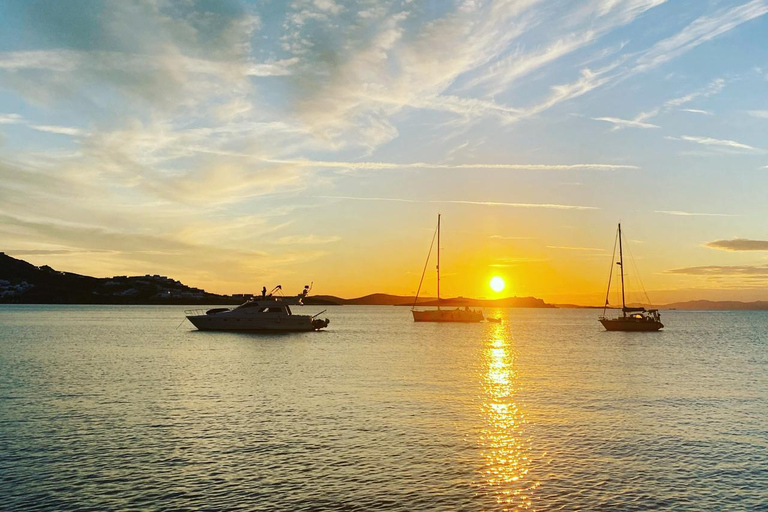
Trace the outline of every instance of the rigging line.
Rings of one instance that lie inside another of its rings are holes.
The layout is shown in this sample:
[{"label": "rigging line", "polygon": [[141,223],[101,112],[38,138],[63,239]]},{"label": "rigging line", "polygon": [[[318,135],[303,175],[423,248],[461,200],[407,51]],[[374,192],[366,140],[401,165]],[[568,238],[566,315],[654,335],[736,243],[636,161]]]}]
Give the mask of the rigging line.
[{"label": "rigging line", "polygon": [[635,260],[631,251],[631,248],[627,245],[631,261],[636,274],[638,276],[638,280],[648,305],[652,306],[650,299],[646,291],[636,264]]},{"label": "rigging line", "polygon": [[423,281],[429,261],[434,244],[435,238],[437,234],[437,228],[436,228],[431,242],[430,247],[419,284],[412,308],[412,310],[415,308],[423,282]]},{"label": "rigging line", "polygon": [[615,253],[617,244],[618,236],[618,232],[615,238],[613,251],[611,260],[611,264],[609,274],[608,285],[607,289],[605,302],[604,306],[603,315],[605,315],[606,308],[609,304],[609,299],[610,287],[612,278],[612,274],[615,263]]}]

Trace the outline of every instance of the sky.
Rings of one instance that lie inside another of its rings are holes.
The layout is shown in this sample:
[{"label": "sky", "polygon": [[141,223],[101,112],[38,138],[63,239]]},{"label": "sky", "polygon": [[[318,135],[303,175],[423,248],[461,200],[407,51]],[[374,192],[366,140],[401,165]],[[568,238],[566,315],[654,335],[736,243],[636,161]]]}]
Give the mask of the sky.
[{"label": "sky", "polygon": [[[216,293],[250,293],[277,284],[296,292],[312,281],[314,293],[353,297],[375,292],[415,293],[440,212],[442,216],[441,288],[442,296],[536,296],[555,303],[603,304],[617,225],[621,221],[633,263],[626,266],[631,302],[643,288],[656,305],[681,300],[768,300],[768,0],[428,0],[94,1],[0,1],[0,250],[38,265],[97,276],[163,274]],[[429,264],[422,294],[435,295],[434,261]],[[495,274],[504,278],[508,287],[497,295],[487,285]]]}]

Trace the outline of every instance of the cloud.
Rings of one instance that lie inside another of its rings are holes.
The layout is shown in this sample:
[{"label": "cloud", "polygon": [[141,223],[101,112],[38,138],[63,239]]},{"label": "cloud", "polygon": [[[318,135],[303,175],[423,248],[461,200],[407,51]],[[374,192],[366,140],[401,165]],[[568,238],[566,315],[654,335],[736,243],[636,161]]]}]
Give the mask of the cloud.
[{"label": "cloud", "polygon": [[26,127],[33,129],[37,131],[64,135],[75,136],[84,135],[86,132],[78,128],[66,126],[34,124],[18,114],[0,114],[0,125],[4,124],[9,125],[14,125]]},{"label": "cloud", "polygon": [[672,140],[676,140],[692,142],[703,145],[739,150],[744,150],[754,152],[762,152],[763,150],[754,147],[746,144],[731,140],[723,139],[717,139],[708,137],[692,136],[687,136],[675,137],[669,136],[665,139]]},{"label": "cloud", "polygon": [[[768,2],[764,0],[755,0],[730,9],[723,9],[711,16],[703,16],[696,19],[676,34],[655,44],[647,50],[641,52],[634,59],[625,55],[596,73],[587,68],[581,71],[582,77],[574,82],[555,87],[551,98],[528,110],[533,114],[542,112],[561,102],[574,98],[610,83],[616,83],[637,74],[647,72],[680,56],[746,22],[764,15],[768,12]],[[671,100],[675,103],[682,104],[697,98],[718,93],[716,80],[709,89]],[[660,108],[645,114],[641,114],[635,121],[643,121],[658,114]],[[675,106],[669,103],[666,108]],[[614,0],[606,0],[609,4]]]},{"label": "cloud", "polygon": [[764,0],[754,0],[729,9],[723,9],[710,16],[702,16],[690,24],[677,34],[658,43],[638,58],[633,70],[638,73],[649,70],[670,61],[679,56],[716,37],[729,31],[743,23],[762,16],[768,13],[768,3]]},{"label": "cloud", "polygon": [[[678,107],[691,102],[696,99],[707,98],[720,93],[725,88],[726,80],[722,78],[717,78],[711,82],[704,88],[686,95],[669,100],[664,103],[664,107],[668,108]],[[703,111],[691,110],[689,111],[701,113]]]},{"label": "cloud", "polygon": [[706,266],[690,267],[667,270],[664,273],[683,275],[713,277],[728,277],[732,276],[745,277],[759,277],[768,276],[768,265],[742,265],[740,266]]},{"label": "cloud", "polygon": [[681,211],[653,211],[656,213],[677,216],[696,216],[719,217],[733,217],[738,216],[733,214],[711,213],[700,213]]},{"label": "cloud", "polygon": [[705,115],[714,115],[713,112],[705,110],[697,109],[679,109],[680,111],[685,112],[700,114]]},{"label": "cloud", "polygon": [[735,252],[748,251],[768,251],[768,241],[760,240],[752,240],[740,238],[736,238],[731,240],[717,240],[705,243],[704,246],[710,248]]},{"label": "cloud", "polygon": [[505,240],[530,240],[534,237],[514,236],[492,235],[491,235],[487,238]]},{"label": "cloud", "polygon": [[482,201],[454,200],[417,200],[397,198],[363,197],[339,196],[316,196],[316,197],[326,199],[365,201],[371,201],[394,202],[418,204],[453,204],[479,206],[494,207],[533,208],[567,210],[598,210],[598,207],[572,205],[545,203],[521,203]]},{"label": "cloud", "polygon": [[753,117],[763,119],[768,119],[768,110],[750,110],[752,111],[747,111],[748,114]]},{"label": "cloud", "polygon": [[506,258],[500,258],[496,259],[494,264],[493,262],[487,266],[494,268],[504,268],[515,267],[524,264],[537,263],[546,262],[551,260],[544,258],[522,257],[508,257]]},{"label": "cloud", "polygon": [[582,247],[574,246],[545,246],[549,249],[561,250],[578,251],[602,252],[606,251],[601,248]]},{"label": "cloud", "polygon": [[297,244],[303,245],[304,244],[312,245],[319,244],[326,244],[336,242],[342,239],[338,236],[320,236],[311,234],[309,235],[301,235],[287,236],[279,238],[275,243],[288,245]]},{"label": "cloud", "polygon": [[[629,120],[613,117],[608,117],[592,118],[593,120],[609,122],[614,124],[614,130],[631,127],[636,128],[659,128],[659,126],[645,122],[648,120],[656,117],[680,106],[689,103],[695,99],[706,98],[719,93],[724,89],[726,82],[724,78],[717,78],[709,83],[706,87],[686,95],[668,100],[661,106],[639,114],[634,119]],[[702,110],[689,109],[678,109],[681,110],[704,114],[712,114]]]},{"label": "cloud", "polygon": [[602,117],[598,118],[592,118],[593,120],[600,121],[608,122],[614,124],[618,128],[630,127],[641,128],[659,128],[659,126],[654,124],[639,122],[640,121],[622,119],[613,117]]},{"label": "cloud", "polygon": [[457,164],[437,164],[420,162],[412,163],[368,162],[345,162],[302,160],[273,160],[268,161],[275,163],[293,165],[302,167],[325,168],[342,168],[366,170],[431,169],[479,169],[553,171],[566,170],[635,170],[640,168],[632,165],[614,164],[582,163],[578,164],[514,164],[492,163]]},{"label": "cloud", "polygon": [[24,31],[34,40],[44,42],[41,49],[0,52],[0,81],[34,103],[56,104],[66,101],[79,109],[107,113],[93,94],[95,86],[119,98],[122,103],[166,109],[199,107],[215,96],[229,96],[250,90],[249,76],[283,75],[293,61],[270,60],[253,62],[251,41],[260,26],[260,19],[236,2],[226,1],[209,3],[122,2],[118,0],[105,0],[87,8],[72,6],[54,6],[35,0],[16,5],[11,11],[21,12],[17,15],[26,21]]},{"label": "cloud", "polygon": [[84,254],[113,254],[118,252],[116,251],[102,250],[91,250],[69,249],[6,249],[4,253],[14,256],[50,255],[61,255]]},{"label": "cloud", "polygon": [[[524,47],[519,46],[509,55],[495,60],[481,73],[473,79],[468,81],[464,88],[482,87],[491,96],[505,92],[512,83],[563,57],[589,45],[620,26],[626,25],[645,12],[668,1],[666,0],[634,0],[627,2],[621,2],[610,0],[603,0],[595,2],[586,2],[574,13],[569,32],[546,45],[527,52]],[[583,22],[585,26],[574,29],[573,24]]]},{"label": "cloud", "polygon": [[34,129],[38,131],[71,136],[81,136],[84,132],[78,128],[61,126],[49,125],[44,125],[30,124],[29,126]]},{"label": "cloud", "polygon": [[18,124],[23,122],[23,118],[18,114],[0,114],[0,124]]}]

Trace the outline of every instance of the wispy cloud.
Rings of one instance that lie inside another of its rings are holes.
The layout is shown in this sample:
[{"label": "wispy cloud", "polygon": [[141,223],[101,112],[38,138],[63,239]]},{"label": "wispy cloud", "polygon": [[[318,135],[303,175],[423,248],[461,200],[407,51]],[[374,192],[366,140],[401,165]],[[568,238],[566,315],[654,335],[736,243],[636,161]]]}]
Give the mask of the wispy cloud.
[{"label": "wispy cloud", "polygon": [[753,117],[763,119],[768,119],[768,110],[750,110],[752,111],[747,111],[748,114]]},{"label": "wispy cloud", "polygon": [[309,235],[303,235],[285,236],[278,239],[276,243],[280,244],[291,245],[295,244],[304,245],[326,244],[336,242],[342,239],[338,236],[322,236],[311,234]]},{"label": "wispy cloud", "polygon": [[705,115],[714,115],[713,112],[705,110],[697,109],[691,109],[687,108],[685,109],[679,109],[680,111],[685,112],[700,114]]},{"label": "wispy cloud", "polygon": [[23,122],[23,118],[18,114],[12,114],[0,114],[0,124],[17,124]]},{"label": "wispy cloud", "polygon": [[640,72],[649,70],[674,59],[698,46],[715,38],[750,20],[760,17],[768,13],[768,3],[764,0],[753,0],[741,5],[727,9],[723,9],[710,16],[703,16],[697,19],[677,34],[656,44],[648,51],[638,58],[634,71]]},{"label": "wispy cloud", "polygon": [[[631,120],[613,117],[604,117],[592,118],[593,120],[609,122],[614,124],[614,130],[625,128],[659,128],[659,126],[654,124],[648,123],[647,121],[690,102],[696,99],[700,99],[707,98],[721,92],[724,88],[726,84],[726,80],[722,78],[717,78],[701,89],[685,95],[668,100],[660,106],[641,113]],[[680,110],[703,114],[712,114],[703,110],[691,109],[677,109]]]},{"label": "wispy cloud", "polygon": [[369,197],[335,196],[328,196],[324,195],[315,197],[326,199],[363,201],[371,201],[394,202],[420,204],[452,204],[478,206],[495,207],[528,208],[533,209],[537,208],[563,210],[598,210],[598,207],[547,203],[521,203],[482,201],[454,200],[420,200],[397,198]]},{"label": "wispy cloud", "polygon": [[677,137],[669,136],[665,139],[672,140],[676,140],[692,142],[703,145],[724,148],[754,152],[762,152],[763,150],[754,147],[746,144],[731,140],[697,136],[683,136]]},{"label": "wispy cloud", "polygon": [[30,128],[37,131],[64,135],[73,136],[80,136],[85,134],[85,131],[75,127],[54,125],[46,125],[33,123],[22,116],[18,114],[13,113],[11,114],[0,114],[0,125],[15,125]]},{"label": "wispy cloud", "polygon": [[545,246],[549,249],[561,250],[576,251],[600,252],[604,252],[606,249],[598,248],[587,247],[571,246]]},{"label": "wispy cloud", "polygon": [[506,258],[500,258],[496,259],[494,263],[489,264],[488,266],[494,268],[502,268],[515,267],[524,264],[537,263],[549,261],[549,260],[545,258],[527,257],[508,257]]},{"label": "wispy cloud", "polygon": [[367,170],[428,169],[481,169],[550,171],[571,170],[635,170],[640,168],[634,165],[589,163],[567,164],[516,164],[494,163],[452,164],[444,164],[417,162],[413,163],[371,162],[353,161],[349,162],[304,160],[280,160],[272,159],[268,162],[304,167],[321,168],[341,168]]},{"label": "wispy cloud", "polygon": [[682,211],[665,211],[653,211],[656,213],[677,216],[693,216],[716,217],[736,217],[737,215],[730,214],[716,213],[702,213]]},{"label": "wispy cloud", "polygon": [[83,134],[83,130],[77,128],[71,127],[60,126],[52,125],[44,125],[30,124],[29,126],[34,129],[38,131],[57,134],[72,136],[79,136]]},{"label": "wispy cloud", "polygon": [[[723,78],[717,78],[711,82],[704,88],[685,95],[680,97],[674,98],[665,102],[663,107],[668,108],[679,107],[694,100],[708,98],[721,92],[726,87],[726,80]],[[688,111],[701,113],[704,111],[694,110],[688,110]]]},{"label": "wispy cloud", "polygon": [[4,252],[10,255],[15,256],[58,255],[92,254],[117,254],[119,251],[105,250],[70,249],[6,249]]},{"label": "wispy cloud", "polygon": [[634,120],[629,120],[613,117],[600,117],[598,118],[591,118],[594,120],[607,122],[613,124],[618,128],[630,127],[639,128],[659,128],[659,126],[654,124],[641,122]]},{"label": "wispy cloud", "polygon": [[689,267],[666,270],[665,273],[670,274],[674,274],[695,276],[716,277],[734,276],[747,277],[753,276],[756,277],[768,276],[768,265],[749,265],[727,266],[705,266]]},{"label": "wispy cloud", "polygon": [[[633,59],[628,56],[623,56],[611,64],[597,71],[582,69],[580,78],[573,82],[553,87],[549,98],[526,111],[526,117],[540,113],[560,103],[580,96],[608,84],[620,82],[638,74],[647,72],[686,53],[703,44],[735,28],[741,24],[768,13],[768,0],[754,0],[731,9],[723,9],[712,15],[699,17],[675,35],[654,44],[651,48],[640,53]],[[656,115],[658,111],[652,111],[645,115],[641,114],[635,121],[643,122],[647,119]],[[690,101],[685,96],[678,101]]]},{"label": "wispy cloud", "polygon": [[704,246],[710,248],[735,252],[750,251],[768,251],[768,241],[762,240],[753,240],[740,238],[736,238],[731,240],[717,240],[705,243]]},{"label": "wispy cloud", "polygon": [[487,238],[493,239],[508,240],[528,240],[533,239],[532,237],[518,236],[513,236],[495,235],[491,235]]}]

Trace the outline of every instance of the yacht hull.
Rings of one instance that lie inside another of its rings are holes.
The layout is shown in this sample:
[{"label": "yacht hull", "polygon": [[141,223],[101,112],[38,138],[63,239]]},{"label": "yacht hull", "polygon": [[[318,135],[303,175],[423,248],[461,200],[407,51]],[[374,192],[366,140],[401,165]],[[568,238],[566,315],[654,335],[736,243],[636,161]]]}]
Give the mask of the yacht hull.
[{"label": "yacht hull", "polygon": [[663,328],[664,326],[661,322],[629,318],[622,318],[610,319],[604,318],[599,320],[607,331],[643,332],[650,332],[657,331]]},{"label": "yacht hull", "polygon": [[484,318],[482,311],[463,310],[459,309],[451,310],[424,310],[422,311],[412,310],[414,322],[435,322],[458,323],[472,323],[481,322]]},{"label": "yacht hull", "polygon": [[[294,315],[271,319],[226,317],[225,315],[201,315],[199,316],[187,316],[188,320],[199,330],[204,331],[242,331],[265,332],[306,332],[318,330],[326,326],[323,321],[313,321],[311,317]],[[249,315],[253,317],[262,315]]]}]

